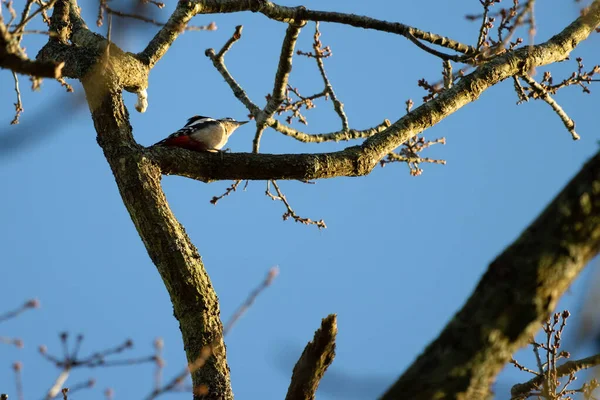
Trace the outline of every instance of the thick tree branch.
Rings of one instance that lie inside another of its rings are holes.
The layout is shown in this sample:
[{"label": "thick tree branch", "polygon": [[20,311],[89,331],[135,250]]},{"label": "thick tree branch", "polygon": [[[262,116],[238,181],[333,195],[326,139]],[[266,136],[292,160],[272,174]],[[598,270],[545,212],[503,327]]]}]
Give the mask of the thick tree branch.
[{"label": "thick tree branch", "polygon": [[331,314],[322,320],[321,327],[316,331],[312,342],[308,343],[294,368],[289,388],[285,400],[313,400],[320,381],[328,367],[332,363],[335,356],[335,341],[337,333],[337,322],[335,314]]},{"label": "thick tree branch", "polygon": [[585,266],[600,251],[600,153],[597,153],[584,167],[521,236],[492,262],[469,299],[438,337],[417,359],[381,399],[386,400],[402,398],[408,392],[413,399],[477,399],[486,398],[496,375],[511,358],[513,353],[528,342],[555,307],[560,297]]},{"label": "thick tree branch", "polygon": [[368,174],[374,166],[367,163],[359,146],[351,147],[339,152],[331,153],[303,154],[285,154],[281,155],[248,153],[225,153],[221,154],[203,153],[197,153],[178,148],[170,148],[157,146],[149,149],[149,156],[156,160],[164,175],[180,175],[206,182],[221,180],[235,180],[240,176],[245,177],[239,179],[258,180],[310,180],[340,176],[360,176]]},{"label": "thick tree branch", "polygon": [[[128,113],[123,103],[122,90],[147,86],[147,76],[149,68],[132,55],[124,52],[99,35],[90,32],[80,18],[75,0],[58,0],[53,30],[72,42],[73,46],[52,38],[38,56],[52,61],[64,56],[74,64],[66,66],[83,84],[100,145],[112,170],[124,202],[153,262],[156,266],[170,295],[176,317],[179,322],[188,361],[191,365],[203,356],[203,349],[210,348],[212,355],[206,360],[206,364],[192,373],[193,386],[204,389],[196,394],[194,398],[208,400],[232,400],[218,300],[198,252],[171,211],[160,185],[161,171],[159,167],[133,139]],[[72,28],[65,31],[65,25]]]},{"label": "thick tree branch", "polygon": [[[195,396],[204,400],[225,400],[233,398],[230,386],[218,299],[197,250],[171,211],[161,187],[161,172],[158,166],[144,154],[133,140],[128,114],[119,91],[110,90],[96,107],[90,107],[99,142],[110,165],[124,202],[153,262],[156,266],[170,295],[175,317],[179,322],[188,361],[192,365],[202,354],[202,350],[209,347],[212,355],[201,368],[194,371],[192,375],[194,387],[205,387],[209,391],[204,397]],[[97,96],[97,83],[91,85],[84,80],[84,87],[88,98]]]}]

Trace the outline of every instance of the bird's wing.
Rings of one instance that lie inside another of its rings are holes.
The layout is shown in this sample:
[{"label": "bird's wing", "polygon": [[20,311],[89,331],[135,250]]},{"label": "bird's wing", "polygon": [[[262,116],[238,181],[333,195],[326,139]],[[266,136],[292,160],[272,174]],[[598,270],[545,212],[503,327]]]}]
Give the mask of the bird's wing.
[{"label": "bird's wing", "polygon": [[227,138],[225,130],[220,122],[210,118],[206,118],[202,120],[195,121],[190,125],[185,126],[154,145],[173,146],[182,147],[200,151],[206,150],[219,149],[225,144]]}]

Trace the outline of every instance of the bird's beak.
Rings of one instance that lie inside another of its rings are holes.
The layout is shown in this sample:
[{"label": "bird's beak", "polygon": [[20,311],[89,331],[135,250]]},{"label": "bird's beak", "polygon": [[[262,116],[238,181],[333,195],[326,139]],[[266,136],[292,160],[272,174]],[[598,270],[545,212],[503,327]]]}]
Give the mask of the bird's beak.
[{"label": "bird's beak", "polygon": [[249,122],[250,121],[239,121],[237,122],[239,125],[243,125]]}]

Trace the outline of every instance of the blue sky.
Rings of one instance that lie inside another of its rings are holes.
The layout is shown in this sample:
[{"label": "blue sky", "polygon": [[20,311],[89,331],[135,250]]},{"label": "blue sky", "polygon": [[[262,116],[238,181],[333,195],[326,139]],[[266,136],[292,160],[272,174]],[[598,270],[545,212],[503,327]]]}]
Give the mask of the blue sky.
[{"label": "blue sky", "polygon": [[[300,216],[326,220],[326,230],[282,220],[283,205],[264,196],[265,182],[256,182],[213,205],[208,200],[224,191],[231,182],[202,183],[179,177],[164,177],[163,185],[171,207],[200,251],[221,302],[222,317],[227,320],[272,266],[278,265],[281,273],[226,338],[234,394],[241,399],[282,399],[285,395],[294,363],[325,315],[338,313],[337,356],[322,385],[319,398],[376,398],[415,358],[462,305],[491,260],[513,241],[598,148],[597,89],[587,96],[575,87],[563,90],[555,97],[577,124],[582,139],[575,143],[546,103],[530,102],[519,106],[510,81],[486,91],[480,98],[424,133],[428,140],[446,136],[447,144],[434,146],[422,155],[445,159],[448,165],[425,165],[422,177],[411,177],[405,164],[389,165],[365,177],[322,180],[313,185],[280,181],[280,186]],[[67,95],[57,83],[46,80],[40,92],[30,92],[27,79],[21,78],[25,111],[19,127],[10,126],[14,96],[11,74],[0,70],[0,136],[20,135],[23,139],[14,150],[0,154],[0,177],[3,195],[0,210],[0,258],[3,298],[0,311],[10,309],[35,296],[43,307],[0,326],[0,336],[18,336],[26,342],[23,350],[0,344],[0,392],[15,393],[11,362],[23,361],[26,398],[40,398],[59,372],[37,354],[37,345],[46,344],[51,352],[60,353],[59,332],[84,333],[83,354],[133,339],[136,345],[130,356],[150,355],[155,337],[165,339],[166,377],[179,373],[185,362],[179,330],[165,289],[121,201],[110,170],[98,146],[87,107],[72,108],[83,89],[72,81],[76,93]],[[228,69],[259,106],[272,87],[285,26],[252,12],[221,16],[194,17],[193,24],[217,23],[218,31],[184,33],[150,74],[148,112],[139,115],[134,109],[135,96],[125,93],[136,141],[149,146],[182,126],[194,114],[243,119],[248,114],[203,53],[208,47],[220,48],[241,23],[245,34],[226,56]],[[426,93],[416,85],[419,78],[438,81],[442,63],[399,36],[330,24],[321,24],[322,40],[334,53],[324,63],[338,96],[344,103],[351,127],[361,130],[404,115],[404,102],[410,97],[418,106]],[[342,11],[397,21],[473,44],[479,25],[465,20],[464,14],[479,12],[479,2],[391,2],[375,0],[368,2],[304,1],[308,8]],[[152,389],[154,367],[144,366],[74,371],[68,385],[95,376],[98,387],[78,397],[101,399],[104,388],[113,387],[117,399],[142,398]],[[576,18],[579,11],[575,2],[537,2],[537,42],[544,41]],[[261,151],[272,153],[327,151],[346,147],[344,143],[320,145],[299,143],[270,130],[263,137]],[[305,95],[323,89],[314,61],[296,56],[290,82]],[[329,132],[341,126],[329,102],[317,102],[317,108],[304,113],[310,125],[298,127],[312,133]],[[135,26],[135,36],[113,38],[127,51],[140,52],[158,28],[127,22]],[[228,145],[233,151],[250,152],[254,128],[247,125],[236,131]],[[561,303],[575,313],[591,270],[586,270]],[[582,44],[572,56],[581,56],[591,69],[600,40],[597,35]],[[499,378],[500,388],[530,378],[509,368]],[[577,67],[573,59],[550,68],[556,80],[566,77]],[[297,49],[310,51],[314,26],[310,24],[302,31]],[[98,9],[81,2],[88,25],[93,26]],[[35,55],[44,38],[32,38],[26,43],[30,57]],[[166,20],[173,4],[156,13],[156,19]],[[516,355],[521,360],[530,360],[528,351]],[[186,398],[184,394],[168,394],[164,398]],[[506,391],[496,398],[507,399]]]}]

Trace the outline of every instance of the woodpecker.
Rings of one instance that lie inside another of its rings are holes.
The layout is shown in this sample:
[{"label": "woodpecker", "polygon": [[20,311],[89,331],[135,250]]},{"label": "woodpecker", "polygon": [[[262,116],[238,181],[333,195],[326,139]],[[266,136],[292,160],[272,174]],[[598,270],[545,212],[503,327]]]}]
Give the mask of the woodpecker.
[{"label": "woodpecker", "polygon": [[219,152],[227,142],[230,135],[240,126],[247,123],[249,121],[236,121],[231,118],[215,119],[208,117],[196,115],[188,119],[184,127],[173,133],[166,138],[156,143],[155,145],[180,147],[195,151]]}]

